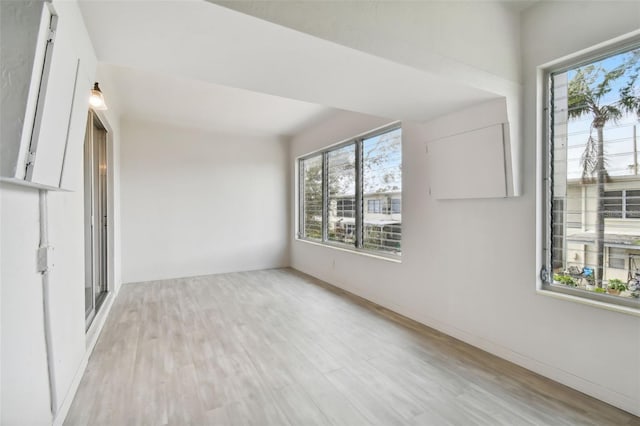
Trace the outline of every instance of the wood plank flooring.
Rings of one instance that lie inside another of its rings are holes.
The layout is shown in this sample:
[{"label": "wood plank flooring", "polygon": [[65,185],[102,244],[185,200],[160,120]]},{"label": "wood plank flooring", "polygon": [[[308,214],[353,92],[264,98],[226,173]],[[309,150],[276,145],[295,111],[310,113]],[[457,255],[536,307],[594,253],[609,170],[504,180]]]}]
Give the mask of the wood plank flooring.
[{"label": "wood plank flooring", "polygon": [[67,425],[439,425],[640,425],[639,418],[547,379],[292,270],[280,269],[227,274],[125,285],[116,300],[92,356],[66,420]]}]

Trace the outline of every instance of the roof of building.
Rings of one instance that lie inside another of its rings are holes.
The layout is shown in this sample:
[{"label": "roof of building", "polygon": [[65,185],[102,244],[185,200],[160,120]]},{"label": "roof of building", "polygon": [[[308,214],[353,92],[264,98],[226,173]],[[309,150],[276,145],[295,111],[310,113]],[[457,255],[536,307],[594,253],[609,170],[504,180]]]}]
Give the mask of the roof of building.
[{"label": "roof of building", "polygon": [[[397,220],[373,219],[364,219],[364,225],[386,226],[387,225],[400,225],[402,221]],[[355,218],[341,218],[334,223],[355,224]]]},{"label": "roof of building", "polygon": [[[604,238],[605,245],[610,246],[615,246],[635,249],[640,250],[640,235],[615,234],[605,233]],[[582,232],[571,235],[568,235],[566,239],[568,242],[595,243],[596,238],[595,232]]]}]

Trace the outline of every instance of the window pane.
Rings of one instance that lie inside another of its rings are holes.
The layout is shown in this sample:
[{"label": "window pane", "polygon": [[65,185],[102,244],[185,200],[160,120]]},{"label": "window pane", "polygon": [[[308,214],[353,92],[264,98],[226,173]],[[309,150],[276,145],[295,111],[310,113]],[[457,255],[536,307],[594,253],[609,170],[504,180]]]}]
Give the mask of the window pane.
[{"label": "window pane", "polygon": [[393,198],[395,199],[392,199],[392,213],[401,213],[401,199],[397,198]]},{"label": "window pane", "polygon": [[563,270],[564,266],[563,258],[564,250],[564,235],[563,220],[564,212],[564,200],[560,199],[555,199],[552,204],[552,220],[553,224],[552,235],[552,267],[554,271],[559,270]]},{"label": "window pane", "polygon": [[303,194],[302,198],[303,206],[303,216],[301,219],[303,223],[302,236],[308,238],[322,240],[322,155],[318,155],[301,161],[303,180]]},{"label": "window pane", "polygon": [[625,269],[625,261],[628,255],[627,250],[616,248],[609,248],[609,252],[608,265],[609,268],[621,269]]},{"label": "window pane", "polygon": [[640,218],[640,190],[627,190],[626,193],[626,218],[636,218],[634,219]]},{"label": "window pane", "polygon": [[355,217],[355,198],[346,198],[342,199],[337,199],[337,217],[344,217],[351,218]]},{"label": "window pane", "polygon": [[353,231],[355,223],[355,143],[341,148],[333,150],[328,153],[328,181],[329,203],[328,238],[331,241],[349,243],[353,243],[355,235]]},{"label": "window pane", "polygon": [[604,193],[604,216],[608,218],[622,218],[623,214],[622,191],[609,191]]},{"label": "window pane", "polygon": [[380,213],[382,212],[381,207],[381,200],[377,199],[368,199],[367,202],[367,212],[372,213]]},{"label": "window pane", "polygon": [[[599,286],[602,293],[611,279],[618,279],[625,283],[632,275],[629,257],[640,253],[640,221],[632,220],[640,217],[640,178],[636,137],[638,130],[637,115],[624,107],[637,100],[640,83],[634,76],[640,63],[640,47],[584,65],[551,75],[551,169],[552,173],[550,225],[551,261],[555,281],[593,292]],[[572,277],[563,280],[562,274]]]},{"label": "window pane", "polygon": [[401,253],[401,213],[399,207],[394,211],[394,201],[396,206],[401,205],[402,177],[401,128],[372,137],[363,140],[363,199],[367,206],[366,210],[363,215],[363,248],[396,253]]}]

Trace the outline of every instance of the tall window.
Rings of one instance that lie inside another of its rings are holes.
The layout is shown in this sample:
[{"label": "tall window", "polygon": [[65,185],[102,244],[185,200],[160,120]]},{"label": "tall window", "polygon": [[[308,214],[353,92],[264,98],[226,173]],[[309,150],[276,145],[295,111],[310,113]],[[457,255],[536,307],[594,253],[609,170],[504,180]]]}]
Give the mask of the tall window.
[{"label": "tall window", "polygon": [[372,133],[299,159],[300,182],[299,193],[300,206],[298,237],[361,250],[399,256],[401,252],[401,203],[402,181],[401,128],[393,127]]},{"label": "tall window", "polygon": [[301,177],[301,190],[304,207],[303,221],[302,219],[303,227],[300,231],[305,238],[316,240],[321,240],[323,236],[322,231],[323,203],[322,198],[323,155],[317,155],[300,161]]},{"label": "tall window", "polygon": [[543,272],[549,289],[609,302],[637,307],[640,294],[640,272],[630,259],[640,256],[640,171],[638,165],[638,132],[640,112],[640,45],[586,63],[582,62],[550,73],[549,78],[550,116],[548,158],[548,196],[546,265]]},{"label": "tall window", "polygon": [[391,214],[391,201],[394,196],[399,200],[398,194],[401,190],[401,129],[396,129],[385,133],[367,137],[362,141],[363,159],[363,190],[365,199],[381,199],[381,214],[365,212],[363,216],[364,227],[363,234],[363,247],[374,250],[383,251],[400,251],[401,229],[401,220],[394,218]]},{"label": "tall window", "polygon": [[328,210],[328,226],[327,233],[329,241],[342,242],[351,242],[353,237],[346,232],[346,224],[354,224],[354,220],[347,220],[355,216],[355,211],[345,209],[348,205],[350,200],[354,200],[352,207],[355,207],[355,192],[356,188],[355,175],[355,152],[356,145],[353,143],[328,152],[326,156],[327,164],[328,194],[328,200],[330,208]]}]

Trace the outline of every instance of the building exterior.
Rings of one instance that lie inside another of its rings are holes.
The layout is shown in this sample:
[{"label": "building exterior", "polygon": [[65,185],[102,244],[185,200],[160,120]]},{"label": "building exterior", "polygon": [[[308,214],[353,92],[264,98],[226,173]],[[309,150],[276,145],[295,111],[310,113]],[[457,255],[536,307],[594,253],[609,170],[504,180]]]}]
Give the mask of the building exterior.
[{"label": "building exterior", "polygon": [[[363,239],[364,248],[382,249],[395,253],[400,253],[401,249],[402,197],[401,191],[370,193],[364,194],[363,203],[363,216],[364,220]],[[330,202],[329,221],[329,240],[338,242],[353,243],[355,238],[355,198],[350,195],[333,198]]]},{"label": "building exterior", "polygon": [[[640,266],[640,175],[611,178],[605,186],[604,212],[605,218],[603,280],[616,278],[626,282],[634,277]],[[584,183],[578,178],[568,181],[567,187],[566,208],[564,213],[565,251],[565,270],[573,266],[580,269],[596,263],[595,242],[595,226],[597,211],[596,184]]]}]

